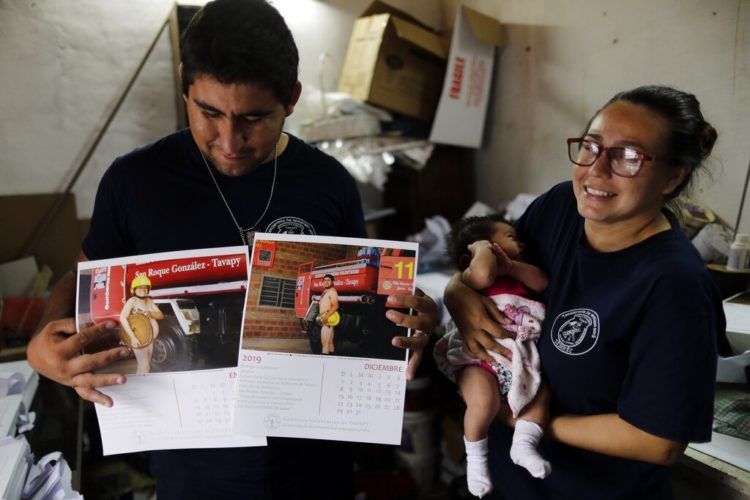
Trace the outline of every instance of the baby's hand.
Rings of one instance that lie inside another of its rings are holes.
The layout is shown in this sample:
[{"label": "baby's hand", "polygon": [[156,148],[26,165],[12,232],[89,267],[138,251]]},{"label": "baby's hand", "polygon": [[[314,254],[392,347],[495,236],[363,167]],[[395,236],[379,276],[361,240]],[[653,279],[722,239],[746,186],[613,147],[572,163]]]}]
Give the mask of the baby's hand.
[{"label": "baby's hand", "polygon": [[510,270],[512,266],[512,261],[497,243],[491,243],[490,248],[495,255],[497,259],[497,271],[496,271],[498,275],[503,275],[507,274]]},{"label": "baby's hand", "polygon": [[467,249],[471,252],[472,255],[476,254],[477,251],[485,247],[489,247],[492,248],[493,243],[491,243],[487,240],[478,240],[468,245]]}]

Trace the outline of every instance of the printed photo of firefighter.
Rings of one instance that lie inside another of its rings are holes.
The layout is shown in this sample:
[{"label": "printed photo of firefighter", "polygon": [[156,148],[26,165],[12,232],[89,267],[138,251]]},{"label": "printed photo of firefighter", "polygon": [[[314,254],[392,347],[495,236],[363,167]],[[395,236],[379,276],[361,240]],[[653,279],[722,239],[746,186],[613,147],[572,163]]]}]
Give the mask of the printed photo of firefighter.
[{"label": "printed photo of firefighter", "polygon": [[110,372],[142,375],[152,373],[178,372],[233,367],[237,366],[247,285],[247,260],[244,254],[229,254],[190,256],[187,252],[185,257],[171,255],[167,258],[133,262],[133,258],[118,264],[117,259],[98,266],[95,261],[87,263],[91,268],[79,271],[77,316],[79,324],[83,327],[111,322],[115,327],[86,350],[94,352],[114,347],[118,344],[130,349],[131,355],[112,364],[105,370]]},{"label": "printed photo of firefighter", "polygon": [[324,277],[324,284],[325,290],[320,299],[320,314],[316,320],[321,329],[321,334],[322,354],[333,354],[335,349],[334,340],[335,327],[340,323],[340,315],[338,312],[339,306],[338,293],[334,285],[334,276],[327,273]]},{"label": "printed photo of firefighter", "polygon": [[242,343],[244,349],[300,354],[401,360],[406,359],[404,350],[392,347],[393,336],[406,335],[406,329],[396,325],[386,318],[386,299],[391,294],[409,294],[413,285],[414,252],[398,249],[328,243],[279,241],[270,244],[261,244],[264,254],[263,265],[254,265],[251,272]]},{"label": "printed photo of firefighter", "polygon": [[153,352],[153,343],[159,334],[159,325],[158,320],[164,319],[164,314],[149,295],[152,286],[149,278],[144,275],[139,275],[132,280],[130,288],[132,296],[126,301],[120,314],[120,335],[122,342],[132,350],[137,362],[136,374],[142,374],[151,372],[151,360]]}]

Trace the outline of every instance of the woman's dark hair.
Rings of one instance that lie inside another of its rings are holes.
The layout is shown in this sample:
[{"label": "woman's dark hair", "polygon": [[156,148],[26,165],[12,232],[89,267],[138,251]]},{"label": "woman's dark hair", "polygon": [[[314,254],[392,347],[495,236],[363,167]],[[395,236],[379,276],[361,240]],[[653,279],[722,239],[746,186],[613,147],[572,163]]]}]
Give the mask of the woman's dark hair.
[{"label": "woman's dark hair", "polygon": [[298,77],[299,56],[292,34],[278,11],[264,0],[216,0],[207,4],[197,12],[182,35],[180,42],[182,69],[182,91],[187,96],[189,87],[198,75],[207,75],[223,84],[242,83],[262,84],[268,87],[284,106],[290,103]]},{"label": "woman's dark hair", "polygon": [[468,217],[460,220],[453,226],[449,239],[448,250],[451,261],[455,264],[458,269],[462,270],[468,265],[464,256],[470,255],[467,246],[476,240],[491,240],[497,223],[504,223],[510,225],[500,214],[493,214],[485,216]]},{"label": "woman's dark hair", "polygon": [[704,118],[700,108],[700,103],[694,95],[670,87],[657,85],[649,85],[618,93],[596,112],[587,125],[587,133],[594,118],[604,109],[615,102],[622,101],[643,106],[663,117],[667,122],[669,128],[665,154],[672,165],[687,167],[688,171],[685,179],[667,198],[675,198],[693,181],[696,172],[701,169],[707,170],[703,162],[710,154],[717,138],[717,132]]}]

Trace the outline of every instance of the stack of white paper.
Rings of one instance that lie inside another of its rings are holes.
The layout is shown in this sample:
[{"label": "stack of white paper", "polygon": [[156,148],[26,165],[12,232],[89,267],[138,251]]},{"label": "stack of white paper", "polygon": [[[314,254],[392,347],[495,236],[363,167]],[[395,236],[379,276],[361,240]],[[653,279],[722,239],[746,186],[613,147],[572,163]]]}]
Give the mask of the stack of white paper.
[{"label": "stack of white paper", "polygon": [[745,373],[745,367],[750,365],[750,291],[746,291],[725,299],[723,303],[727,326],[726,331],[729,342],[735,355],[727,358],[719,357],[717,369],[717,381],[731,383],[745,383],[747,379]]},{"label": "stack of white paper", "polygon": [[[25,409],[29,409],[39,384],[39,375],[29,364],[26,360],[12,362],[0,363],[0,395],[11,394],[21,394]],[[8,380],[8,391],[3,393],[3,379]]]},{"label": "stack of white paper", "polygon": [[50,453],[41,458],[30,470],[22,493],[25,500],[81,500],[84,498],[71,487],[72,472],[60,451]]},{"label": "stack of white paper", "polygon": [[20,498],[26,479],[29,466],[27,458],[29,451],[28,443],[24,439],[0,438],[0,498],[4,499],[15,500]]},{"label": "stack of white paper", "polygon": [[0,372],[0,396],[19,394],[22,392],[26,384],[25,378],[21,373],[15,372]]},{"label": "stack of white paper", "polygon": [[16,432],[18,416],[22,412],[21,408],[23,404],[21,394],[2,397],[0,397],[0,437],[7,436],[13,436]]}]

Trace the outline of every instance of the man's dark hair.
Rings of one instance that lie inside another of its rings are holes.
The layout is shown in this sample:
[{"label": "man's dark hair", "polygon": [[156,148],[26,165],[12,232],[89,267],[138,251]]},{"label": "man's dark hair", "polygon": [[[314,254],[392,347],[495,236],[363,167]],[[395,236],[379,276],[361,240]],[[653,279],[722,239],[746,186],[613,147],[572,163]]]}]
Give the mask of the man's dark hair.
[{"label": "man's dark hair", "polygon": [[299,55],[292,34],[278,11],[264,0],[214,0],[197,12],[182,35],[180,42],[182,69],[182,91],[187,96],[189,87],[198,75],[206,75],[223,84],[260,84],[268,87],[284,106],[290,103],[298,76]]},{"label": "man's dark hair", "polygon": [[324,279],[330,279],[333,283],[334,279],[334,276],[330,274],[326,274],[324,277]]},{"label": "man's dark hair", "polygon": [[467,217],[458,221],[453,227],[450,235],[448,249],[451,261],[461,270],[466,267],[465,259],[461,256],[471,255],[467,248],[468,245],[478,240],[491,240],[495,229],[495,224],[500,223],[511,225],[501,214],[492,214],[485,216],[481,216]]}]

